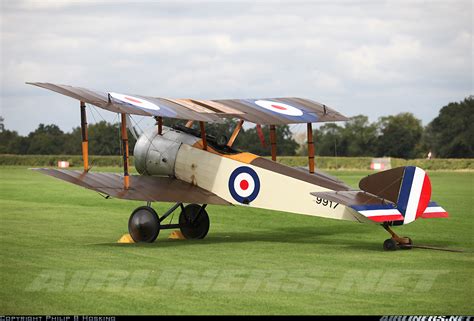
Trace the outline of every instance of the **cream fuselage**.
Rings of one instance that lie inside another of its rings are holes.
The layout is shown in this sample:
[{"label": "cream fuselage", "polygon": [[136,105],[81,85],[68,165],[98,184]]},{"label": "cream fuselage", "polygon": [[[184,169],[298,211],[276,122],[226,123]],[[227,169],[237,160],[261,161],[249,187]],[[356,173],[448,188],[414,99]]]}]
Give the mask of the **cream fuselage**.
[{"label": "cream fuselage", "polygon": [[[309,193],[316,192],[332,191],[330,189],[296,178],[251,164],[248,160],[258,158],[258,156],[247,153],[241,157],[237,155],[231,157],[200,148],[200,139],[191,135],[171,129],[166,129],[161,136],[156,134],[156,130],[145,131],[137,142],[134,153],[136,166],[139,173],[146,175],[168,175],[200,187],[211,192],[233,204],[321,217],[354,221],[366,221],[366,219],[353,210],[341,204],[319,199]],[[240,167],[249,167],[257,174],[259,182],[259,192],[248,204],[244,204],[236,199],[230,191],[232,182],[231,174]]]}]

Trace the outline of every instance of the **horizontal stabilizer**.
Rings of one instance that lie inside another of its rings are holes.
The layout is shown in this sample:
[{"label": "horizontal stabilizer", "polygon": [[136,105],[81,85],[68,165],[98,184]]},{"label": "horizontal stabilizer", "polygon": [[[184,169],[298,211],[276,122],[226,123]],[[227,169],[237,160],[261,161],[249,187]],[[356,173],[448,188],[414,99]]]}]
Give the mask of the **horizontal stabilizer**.
[{"label": "horizontal stabilizer", "polygon": [[357,211],[361,214],[373,221],[381,223],[385,222],[402,221],[405,219],[400,212],[394,204],[374,204],[372,205],[351,205],[350,207]]},{"label": "horizontal stabilizer", "polygon": [[435,218],[448,217],[448,213],[444,209],[434,202],[430,202],[431,192],[431,183],[427,174],[420,168],[412,166],[400,167],[370,175],[364,178],[358,183],[362,191],[346,191],[315,193],[310,194],[336,202],[341,203],[353,209],[365,217],[375,222],[392,222],[398,225],[411,223],[418,218]]},{"label": "horizontal stabilizer", "polygon": [[394,203],[387,201],[375,195],[361,191],[353,191],[321,192],[315,192],[310,194],[315,196],[348,206],[358,212],[358,213],[372,221],[381,223],[384,222],[403,221],[403,217],[399,210],[396,207]]},{"label": "horizontal stabilizer", "polygon": [[421,216],[421,218],[445,218],[449,217],[449,213],[435,202],[429,202],[428,206],[424,212]]},{"label": "horizontal stabilizer", "polygon": [[123,176],[117,173],[96,173],[69,170],[44,168],[37,168],[32,170],[34,170],[53,177],[117,198],[122,199],[148,201],[178,202],[185,203],[211,204],[222,205],[230,205],[230,203],[214,194],[199,187],[177,179],[168,177],[130,175],[130,189],[123,189]]}]

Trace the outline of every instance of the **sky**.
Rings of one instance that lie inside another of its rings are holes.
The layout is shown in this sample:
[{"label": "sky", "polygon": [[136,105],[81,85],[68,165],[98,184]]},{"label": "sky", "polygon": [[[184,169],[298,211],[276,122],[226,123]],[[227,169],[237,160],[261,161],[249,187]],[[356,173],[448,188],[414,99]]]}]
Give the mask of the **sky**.
[{"label": "sky", "polygon": [[[99,90],[162,97],[220,99],[296,96],[311,99],[328,105],[347,116],[366,114],[372,122],[383,116],[411,111],[425,125],[437,116],[440,108],[450,102],[462,100],[473,93],[473,1],[319,1],[89,1],[1,0],[1,88],[0,111],[6,128],[26,135],[40,124],[56,124],[65,132],[80,125],[79,103],[75,100],[25,83],[33,81],[58,83]],[[116,120],[116,115],[105,111],[89,115],[89,121]]]}]

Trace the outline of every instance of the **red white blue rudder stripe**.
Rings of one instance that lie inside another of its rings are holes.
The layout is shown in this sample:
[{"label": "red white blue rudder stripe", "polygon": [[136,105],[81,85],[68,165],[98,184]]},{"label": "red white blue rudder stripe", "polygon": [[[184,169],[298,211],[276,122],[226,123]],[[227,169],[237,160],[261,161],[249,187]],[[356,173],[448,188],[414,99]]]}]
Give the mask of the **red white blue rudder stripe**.
[{"label": "red white blue rudder stripe", "polygon": [[436,203],[437,202],[429,202],[428,206],[422,215],[421,218],[445,218],[449,217],[449,215],[447,211]]},{"label": "red white blue rudder stripe", "polygon": [[[431,191],[431,184],[428,175],[420,168],[412,166],[402,167],[371,175],[361,181],[360,186],[363,191],[367,192],[379,197],[382,203],[378,204],[354,204],[349,206],[371,220],[380,223],[387,222],[391,222],[396,225],[408,224],[421,217],[427,218],[434,217],[447,217],[448,215],[445,210],[434,202],[430,203]],[[393,193],[388,189],[395,188]]]},{"label": "red white blue rudder stripe", "polygon": [[404,218],[403,216],[394,204],[370,204],[366,205],[351,205],[350,207],[357,211],[361,214],[373,221],[378,223],[389,222],[403,222]]},{"label": "red white blue rudder stripe", "polygon": [[412,166],[407,166],[405,169],[401,184],[397,205],[398,210],[400,211],[404,218],[403,224],[407,224],[412,222],[423,214],[429,203],[431,195],[431,183],[429,178],[425,171],[420,168]]}]

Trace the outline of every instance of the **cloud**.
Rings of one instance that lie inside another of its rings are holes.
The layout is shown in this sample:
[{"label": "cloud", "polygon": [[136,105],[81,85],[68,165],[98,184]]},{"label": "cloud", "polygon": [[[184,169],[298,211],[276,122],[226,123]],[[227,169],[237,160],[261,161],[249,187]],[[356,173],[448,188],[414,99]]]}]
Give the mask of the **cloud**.
[{"label": "cloud", "polygon": [[[422,49],[418,40],[408,37],[395,35],[387,44],[367,45],[363,45],[354,49],[340,53],[338,57],[340,62],[348,71],[348,75],[358,81],[365,81],[367,82],[388,84],[396,82],[404,82],[408,71],[406,67],[410,66],[422,59]],[[403,68],[393,68],[393,66],[399,66]]]},{"label": "cloud", "polygon": [[[372,119],[392,113],[412,111],[426,123],[436,116],[439,108],[451,101],[459,100],[472,93],[472,5],[470,1],[442,2],[376,1],[352,2],[343,1],[321,2],[229,2],[79,1],[3,1],[1,13],[1,114],[6,120],[7,127],[26,134],[40,123],[57,123],[66,131],[78,122],[77,115],[64,105],[76,106],[74,101],[24,84],[25,81],[45,81],[82,86],[88,88],[159,96],[207,98],[301,96],[325,103],[348,115],[367,114]],[[25,121],[25,112],[31,116]]]}]

